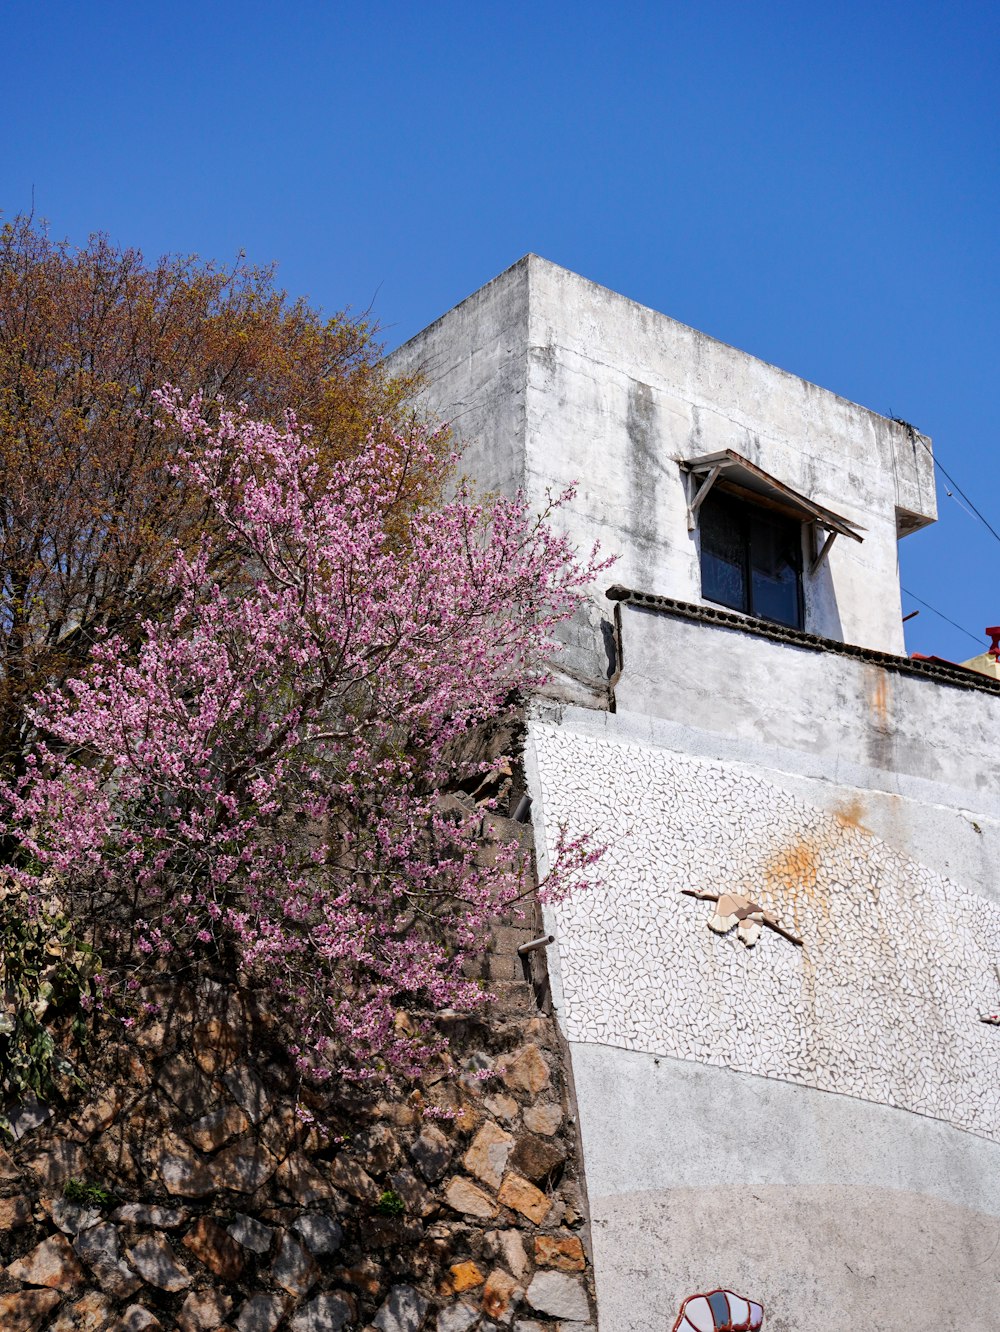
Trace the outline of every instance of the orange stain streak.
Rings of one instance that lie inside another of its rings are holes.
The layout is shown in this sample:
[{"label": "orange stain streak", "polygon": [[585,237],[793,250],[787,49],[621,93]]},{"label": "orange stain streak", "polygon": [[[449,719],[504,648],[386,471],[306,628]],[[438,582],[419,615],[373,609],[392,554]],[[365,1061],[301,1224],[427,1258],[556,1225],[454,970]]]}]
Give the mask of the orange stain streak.
[{"label": "orange stain streak", "polygon": [[875,676],[870,696],[870,704],[876,726],[879,730],[886,731],[889,727],[889,691],[887,677],[885,671],[879,671]]},{"label": "orange stain streak", "polygon": [[[762,895],[772,904],[776,914],[800,934],[808,920],[818,910],[825,918],[830,912],[824,893],[817,891],[822,845],[815,839],[805,838],[783,846],[773,853],[763,866]],[[786,918],[790,912],[791,922]]]},{"label": "orange stain streak", "polygon": [[864,832],[869,831],[861,821],[865,814],[865,806],[859,798],[856,797],[845,803],[833,813],[840,825],[859,829]]}]

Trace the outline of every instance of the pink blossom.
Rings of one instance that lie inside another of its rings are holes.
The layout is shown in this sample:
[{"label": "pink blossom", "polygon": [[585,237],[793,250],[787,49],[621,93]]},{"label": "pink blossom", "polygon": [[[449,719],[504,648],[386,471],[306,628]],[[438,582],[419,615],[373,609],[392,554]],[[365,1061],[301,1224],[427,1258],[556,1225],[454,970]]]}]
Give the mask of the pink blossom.
[{"label": "pink blossom", "polygon": [[[283,1005],[298,1039],[290,1054],[303,1072],[375,1081],[413,1076],[444,1044],[430,1025],[414,1034],[394,1022],[397,1009],[469,1009],[483,1002],[483,989],[464,975],[465,960],[485,948],[491,922],[526,893],[528,867],[516,843],[500,843],[482,857],[483,811],[457,808],[442,795],[486,771],[461,756],[471,730],[491,718],[515,714],[525,694],[545,682],[557,625],[573,614],[602,564],[594,553],[582,561],[550,522],[571,491],[533,518],[521,499],[480,501],[463,489],[434,511],[407,512],[401,481],[418,468],[436,489],[455,464],[421,429],[394,436],[379,424],[357,456],[335,465],[322,485],[316,451],[289,415],[284,431],[230,412],[214,426],[166,390],[161,404],[185,441],[179,457],[214,513],[218,535],[175,557],[170,577],[176,601],[164,622],[147,622],[138,652],[111,635],[98,643],[88,672],[39,700],[33,719],[51,743],[39,743],[23,777],[0,789],[2,825],[26,850],[20,880],[95,886],[135,913],[135,938],[146,967],[187,966],[224,942],[239,967]],[[566,840],[544,891],[555,900],[586,879],[599,852],[584,839]],[[245,574],[223,587],[211,573],[221,544]]]}]

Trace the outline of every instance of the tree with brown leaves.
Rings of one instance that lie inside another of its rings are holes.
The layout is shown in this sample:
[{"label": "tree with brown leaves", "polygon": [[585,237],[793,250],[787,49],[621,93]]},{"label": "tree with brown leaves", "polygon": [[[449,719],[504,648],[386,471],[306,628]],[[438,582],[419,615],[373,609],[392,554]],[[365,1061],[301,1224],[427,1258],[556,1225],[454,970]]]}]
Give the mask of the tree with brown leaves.
[{"label": "tree with brown leaves", "polygon": [[[82,667],[97,636],[106,631],[128,635],[147,618],[162,613],[169,595],[164,574],[178,545],[191,548],[209,517],[209,509],[172,465],[178,435],[156,427],[153,392],[168,382],[187,396],[200,390],[208,404],[246,402],[256,416],[277,421],[288,404],[313,431],[321,456],[333,461],[354,454],[371,428],[399,428],[412,383],[386,376],[373,324],[341,314],[327,320],[304,301],[292,301],[274,285],[273,269],[222,267],[191,257],[168,256],[149,264],[137,250],[120,248],[98,234],[81,250],[53,240],[32,218],[18,217],[0,229],[0,765],[18,767],[30,727],[25,710],[38,688]],[[424,502],[415,476],[412,502]]]}]

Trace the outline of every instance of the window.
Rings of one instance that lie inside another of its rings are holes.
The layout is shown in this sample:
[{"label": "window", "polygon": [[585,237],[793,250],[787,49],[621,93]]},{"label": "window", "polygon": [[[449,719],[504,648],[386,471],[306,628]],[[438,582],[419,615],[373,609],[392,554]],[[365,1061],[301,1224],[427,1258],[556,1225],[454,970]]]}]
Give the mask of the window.
[{"label": "window", "polygon": [[699,507],[702,591],[703,598],[746,613],[796,628],[803,628],[802,565],[802,523],[781,513],[738,498],[715,485]]},{"label": "window", "polygon": [[688,532],[700,531],[702,594],[704,599],[795,628],[804,628],[803,591],[803,528],[808,526],[813,541],[808,568],[811,577],[831,577],[828,565],[820,576],[837,536],[862,543],[864,528],[795,490],[731,448],[690,459],[678,459],[686,490]]}]

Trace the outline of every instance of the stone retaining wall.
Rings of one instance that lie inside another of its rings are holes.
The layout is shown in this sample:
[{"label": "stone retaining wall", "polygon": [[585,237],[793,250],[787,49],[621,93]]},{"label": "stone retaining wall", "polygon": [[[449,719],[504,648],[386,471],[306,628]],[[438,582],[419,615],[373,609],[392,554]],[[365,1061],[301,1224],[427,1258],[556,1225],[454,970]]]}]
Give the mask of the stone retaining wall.
[{"label": "stone retaining wall", "polygon": [[559,1034],[544,1010],[545,967],[536,954],[534,984],[523,973],[516,946],[540,931],[535,908],[499,926],[486,977],[496,997],[484,1018],[450,1019],[450,1054],[404,1099],[351,1103],[341,1089],[300,1095],[269,1047],[269,1023],[251,995],[205,979],[192,988],[165,984],[140,993],[161,1012],[121,1038],[103,1041],[88,1070],[91,1094],[59,1116],[30,1103],[13,1116],[19,1140],[0,1156],[0,1326],[7,1332],[213,1332],[336,1332],[340,1328],[385,1332],[544,1332],[591,1332],[593,1301],[584,1192],[579,1171],[577,1138]]}]

